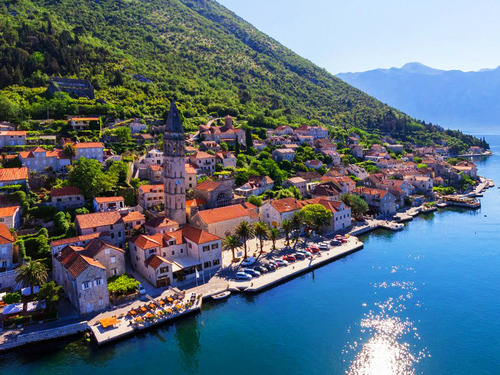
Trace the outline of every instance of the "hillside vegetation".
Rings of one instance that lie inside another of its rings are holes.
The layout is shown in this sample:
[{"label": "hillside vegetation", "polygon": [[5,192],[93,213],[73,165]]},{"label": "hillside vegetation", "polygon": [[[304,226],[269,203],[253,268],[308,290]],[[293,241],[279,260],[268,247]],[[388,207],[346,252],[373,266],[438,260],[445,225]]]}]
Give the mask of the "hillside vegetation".
[{"label": "hillside vegetation", "polygon": [[[31,118],[45,118],[48,112],[52,118],[61,118],[69,114],[97,114],[123,117],[164,117],[171,97],[177,97],[187,130],[193,129],[213,116],[232,115],[252,126],[274,127],[280,124],[320,124],[345,128],[355,127],[373,132],[388,133],[400,140],[428,144],[444,139],[461,147],[481,143],[478,139],[417,121],[365,94],[292,52],[212,0],[37,0],[0,0],[0,118],[18,122]],[[76,100],[64,95],[48,96],[45,92],[50,76],[89,78],[96,89],[96,97],[105,101]],[[147,84],[133,78],[137,73],[153,81]]]}]

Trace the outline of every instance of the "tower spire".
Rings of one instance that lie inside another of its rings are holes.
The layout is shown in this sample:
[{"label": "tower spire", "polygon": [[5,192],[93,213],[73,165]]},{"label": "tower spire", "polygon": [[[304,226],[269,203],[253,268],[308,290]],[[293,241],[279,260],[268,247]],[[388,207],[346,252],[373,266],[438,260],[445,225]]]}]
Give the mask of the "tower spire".
[{"label": "tower spire", "polygon": [[175,102],[175,98],[173,98],[170,105],[170,109],[168,115],[166,123],[165,132],[178,132],[183,133],[183,130],[181,121],[179,113]]}]

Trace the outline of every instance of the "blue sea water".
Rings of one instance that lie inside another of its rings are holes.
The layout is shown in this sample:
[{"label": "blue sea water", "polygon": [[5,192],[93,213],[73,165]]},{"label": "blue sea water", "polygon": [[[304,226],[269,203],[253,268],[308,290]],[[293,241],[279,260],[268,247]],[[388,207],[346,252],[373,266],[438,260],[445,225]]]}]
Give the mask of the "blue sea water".
[{"label": "blue sea water", "polygon": [[[255,296],[235,295],[222,303],[205,303],[201,313],[123,341],[100,348],[81,340],[68,340],[29,347],[0,356],[0,374],[49,374],[53,375],[68,374],[215,374],[382,374],[500,374],[500,189],[494,188],[487,191],[482,199],[482,209],[475,211],[449,209],[422,216],[407,224],[403,232],[393,233],[378,231],[362,237],[365,246],[363,250]],[[500,137],[487,137],[496,155],[478,162],[480,175],[500,181]]]}]

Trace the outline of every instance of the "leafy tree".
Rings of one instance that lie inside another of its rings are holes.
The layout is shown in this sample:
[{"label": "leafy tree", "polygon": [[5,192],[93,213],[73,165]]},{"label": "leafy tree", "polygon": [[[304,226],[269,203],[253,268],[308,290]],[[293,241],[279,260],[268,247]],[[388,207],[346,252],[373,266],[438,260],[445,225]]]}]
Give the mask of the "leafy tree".
[{"label": "leafy tree", "polygon": [[228,235],[223,239],[222,244],[222,245],[225,250],[231,250],[232,254],[233,262],[234,262],[236,258],[235,254],[235,250],[240,247],[241,247],[242,243],[237,235]]},{"label": "leafy tree", "polygon": [[253,140],[252,135],[251,128],[247,127],[245,130],[246,145],[246,149],[249,150],[252,148],[253,148]]},{"label": "leafy tree", "polygon": [[253,195],[252,195],[247,199],[247,203],[248,202],[258,207],[262,206],[262,199],[260,197]]},{"label": "leafy tree", "polygon": [[69,170],[68,181],[70,185],[79,187],[86,199],[90,200],[94,197],[99,196],[106,192],[111,191],[116,184],[118,177],[108,175],[103,172],[101,164],[96,160],[83,158],[79,158]]},{"label": "leafy tree", "polygon": [[115,130],[114,132],[116,136],[120,141],[121,142],[125,143],[130,141],[131,133],[131,129],[127,126],[121,126],[116,129]]},{"label": "leafy tree", "polygon": [[54,281],[50,281],[45,283],[41,286],[37,295],[37,300],[45,300],[46,304],[46,308],[48,312],[54,312],[57,305],[62,294],[62,286],[58,286]]},{"label": "leafy tree", "polygon": [[298,214],[300,213],[295,213],[290,220],[291,220],[291,224],[294,240],[295,238],[295,244],[297,243],[300,236],[300,233],[302,225],[302,220],[300,215]]},{"label": "leafy tree", "polygon": [[247,241],[255,236],[253,228],[247,221],[241,221],[235,229],[235,235],[238,236],[243,243],[244,247],[244,253],[245,253],[244,257],[246,260],[247,256]]},{"label": "leafy tree", "polygon": [[8,293],[2,297],[4,298],[2,299],[5,304],[9,304],[20,303],[22,299],[22,297],[20,293],[18,292],[14,292],[12,293]]},{"label": "leafy tree", "polygon": [[108,288],[109,292],[110,292],[116,296],[126,295],[127,294],[132,293],[136,291],[139,285],[139,281],[138,281],[131,277],[125,274],[114,276],[108,279]]},{"label": "leafy tree", "polygon": [[31,260],[19,267],[15,280],[17,283],[21,283],[23,287],[30,287],[31,295],[35,294],[34,293],[34,286],[41,285],[47,281],[48,275],[48,271],[47,267],[41,261],[37,260]]},{"label": "leafy tree", "polygon": [[254,224],[253,232],[258,239],[260,244],[260,251],[262,254],[263,250],[263,244],[265,240],[269,238],[269,227],[266,223],[259,221]]},{"label": "leafy tree", "polygon": [[60,211],[54,215],[54,222],[56,226],[60,233],[65,234],[68,230],[70,226],[70,222],[67,220],[66,215],[64,212]]},{"label": "leafy tree", "polygon": [[310,228],[317,232],[319,231],[321,227],[329,225],[330,221],[333,217],[333,213],[329,210],[326,209],[323,205],[319,204],[313,204],[303,207],[298,213],[301,221],[305,226]]},{"label": "leafy tree", "polygon": [[342,196],[342,200],[344,204],[345,204],[351,208],[351,212],[354,217],[359,217],[366,213],[367,212],[369,208],[367,203],[360,197],[356,195],[352,194],[346,194]]}]

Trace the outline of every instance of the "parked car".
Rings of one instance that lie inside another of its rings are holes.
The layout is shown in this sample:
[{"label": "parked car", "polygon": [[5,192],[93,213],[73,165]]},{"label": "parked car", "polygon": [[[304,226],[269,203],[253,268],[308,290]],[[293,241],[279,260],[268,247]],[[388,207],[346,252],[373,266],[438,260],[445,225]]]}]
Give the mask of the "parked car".
[{"label": "parked car", "polygon": [[336,239],[333,240],[330,243],[330,245],[339,246],[343,243],[340,240]]},{"label": "parked car", "polygon": [[267,267],[268,266],[259,265],[261,266],[258,266],[254,267],[254,270],[260,272],[261,274],[263,273],[267,273],[269,271]]},{"label": "parked car", "polygon": [[237,280],[251,280],[253,276],[245,272],[240,271],[236,273],[235,278]]},{"label": "parked car", "polygon": [[306,258],[306,255],[305,254],[300,252],[296,252],[296,253],[292,255],[298,260],[302,260]]},{"label": "parked car", "polygon": [[250,257],[246,259],[240,264],[244,266],[249,266],[255,263],[256,259],[254,257]]},{"label": "parked car", "polygon": [[261,275],[261,273],[260,272],[250,268],[245,269],[242,270],[240,270],[246,273],[251,275],[253,277],[257,277]]},{"label": "parked car", "polygon": [[277,266],[275,262],[267,262],[269,263],[265,263],[265,269],[266,267],[269,271],[273,271],[277,269]]},{"label": "parked car", "polygon": [[296,255],[299,254],[305,255],[303,256],[307,258],[313,257],[312,256],[311,252],[310,252],[306,250],[300,250],[298,251],[297,251]]},{"label": "parked car", "polygon": [[320,253],[320,249],[316,247],[311,247],[307,249],[310,253],[315,254]]},{"label": "parked car", "polygon": [[329,250],[329,246],[325,244],[323,244],[319,246],[319,249],[322,251],[327,251]]},{"label": "parked car", "polygon": [[138,286],[138,290],[141,295],[145,295],[146,294],[146,290],[145,289],[142,285],[143,284],[139,284]]},{"label": "parked car", "polygon": [[291,262],[294,262],[296,260],[295,256],[291,255],[285,255],[284,257],[283,255],[283,260]]},{"label": "parked car", "polygon": [[278,267],[287,266],[288,266],[289,263],[286,260],[282,259],[277,259],[276,258],[275,263]]}]

